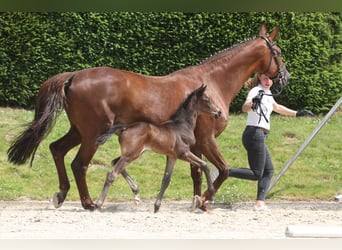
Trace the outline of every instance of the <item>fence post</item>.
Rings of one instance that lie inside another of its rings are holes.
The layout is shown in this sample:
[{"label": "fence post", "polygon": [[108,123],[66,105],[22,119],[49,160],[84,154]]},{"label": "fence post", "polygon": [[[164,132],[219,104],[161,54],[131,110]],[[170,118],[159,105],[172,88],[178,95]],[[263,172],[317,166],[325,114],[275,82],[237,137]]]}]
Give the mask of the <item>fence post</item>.
[{"label": "fence post", "polygon": [[298,150],[286,164],[283,168],[278,174],[272,181],[267,191],[267,193],[271,190],[274,185],[278,182],[281,177],[288,169],[302,152],[308,145],[330,118],[337,109],[338,109],[342,102],[342,97],[340,97],[340,98],[327,114],[325,116],[315,129]]}]

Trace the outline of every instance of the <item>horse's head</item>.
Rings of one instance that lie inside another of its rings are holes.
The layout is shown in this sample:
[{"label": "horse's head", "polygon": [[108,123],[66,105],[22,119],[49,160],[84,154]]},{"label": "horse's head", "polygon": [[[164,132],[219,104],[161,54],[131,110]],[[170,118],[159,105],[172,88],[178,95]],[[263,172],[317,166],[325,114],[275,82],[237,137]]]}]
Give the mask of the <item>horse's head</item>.
[{"label": "horse's head", "polygon": [[279,29],[277,26],[267,37],[267,29],[265,24],[263,23],[260,27],[259,33],[259,37],[265,41],[268,48],[268,54],[264,56],[268,58],[266,62],[266,66],[264,70],[258,73],[265,74],[272,79],[275,85],[279,85],[280,89],[286,86],[290,77],[290,75],[286,68],[286,66],[281,57],[281,48],[277,45],[275,41],[278,35]]},{"label": "horse's head", "polygon": [[218,107],[218,106],[214,104],[209,96],[205,93],[206,87],[206,85],[202,85],[202,86],[194,91],[195,94],[197,98],[195,106],[195,107],[199,114],[200,113],[208,114],[212,116],[216,119],[218,119],[221,115],[221,111]]}]

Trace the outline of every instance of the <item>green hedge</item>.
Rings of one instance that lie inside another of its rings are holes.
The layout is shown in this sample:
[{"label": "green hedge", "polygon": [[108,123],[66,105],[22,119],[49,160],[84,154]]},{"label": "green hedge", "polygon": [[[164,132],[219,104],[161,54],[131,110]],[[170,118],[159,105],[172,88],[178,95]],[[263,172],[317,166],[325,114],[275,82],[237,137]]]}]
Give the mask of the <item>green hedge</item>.
[{"label": "green hedge", "polygon": [[[59,13],[55,12],[39,13],[6,12],[0,14],[0,105],[32,108],[37,91],[44,80],[57,73],[104,65],[150,75],[163,75],[197,63],[217,52],[256,35],[261,22],[267,22],[270,30],[278,23],[280,27],[280,35],[278,42],[283,51],[283,58],[291,75],[291,83],[278,99],[279,102],[293,108],[308,108],[318,112],[327,112],[341,95],[342,59],[341,36],[341,13],[304,13],[282,12],[220,13],[140,12],[85,13],[71,12]],[[238,113],[246,93],[244,88],[233,103],[231,110]]]}]

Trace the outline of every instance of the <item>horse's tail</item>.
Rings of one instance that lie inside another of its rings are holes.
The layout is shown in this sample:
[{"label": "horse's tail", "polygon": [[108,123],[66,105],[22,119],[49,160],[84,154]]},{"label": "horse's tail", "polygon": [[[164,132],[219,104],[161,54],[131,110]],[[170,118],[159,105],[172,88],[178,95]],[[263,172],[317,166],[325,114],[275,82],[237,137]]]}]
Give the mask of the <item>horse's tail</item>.
[{"label": "horse's tail", "polygon": [[7,152],[9,162],[19,165],[23,164],[31,157],[30,165],[32,165],[35,153],[40,143],[49,133],[57,117],[61,112],[63,110],[66,99],[66,92],[71,83],[73,73],[69,72],[65,72],[54,76],[45,81],[41,87],[37,96],[35,106],[35,112],[33,121],[27,124],[27,128],[13,141]]}]

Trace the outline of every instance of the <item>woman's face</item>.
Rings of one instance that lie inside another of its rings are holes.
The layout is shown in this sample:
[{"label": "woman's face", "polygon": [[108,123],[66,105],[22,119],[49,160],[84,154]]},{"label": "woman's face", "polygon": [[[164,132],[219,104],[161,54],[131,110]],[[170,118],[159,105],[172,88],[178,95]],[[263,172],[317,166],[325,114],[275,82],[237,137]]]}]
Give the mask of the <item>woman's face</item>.
[{"label": "woman's face", "polygon": [[260,74],[259,77],[260,82],[263,87],[263,88],[268,89],[270,89],[272,86],[273,85],[273,81],[267,76],[263,74]]}]

